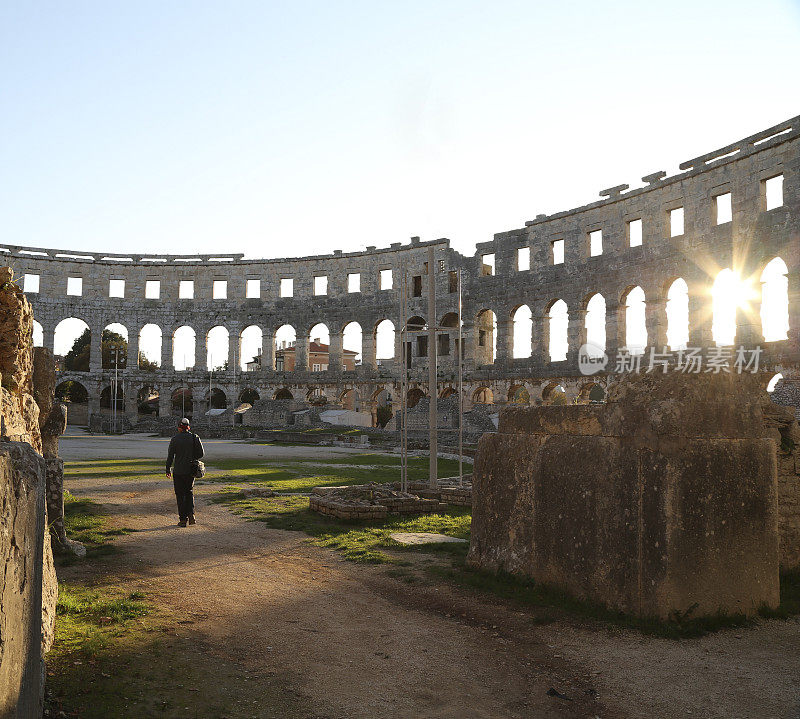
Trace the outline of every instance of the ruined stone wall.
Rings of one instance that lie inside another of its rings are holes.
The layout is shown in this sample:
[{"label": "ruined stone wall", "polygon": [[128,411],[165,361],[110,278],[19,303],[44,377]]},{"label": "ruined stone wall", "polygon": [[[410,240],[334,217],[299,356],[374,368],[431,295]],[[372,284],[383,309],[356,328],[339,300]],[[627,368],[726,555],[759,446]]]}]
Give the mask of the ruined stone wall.
[{"label": "ruined stone wall", "polygon": [[757,378],[720,375],[687,376],[673,373],[636,376],[613,386],[607,405],[503,409],[498,433],[481,437],[473,474],[473,520],[469,562],[477,567],[523,574],[589,600],[636,615],[667,618],[674,612],[703,615],[721,612],[752,615],[764,604],[775,608],[779,602],[779,538],[775,441],[764,437],[763,392]]},{"label": "ruined stone wall", "polygon": [[[83,253],[2,245],[7,260],[17,272],[39,276],[39,292],[29,294],[43,331],[45,346],[52,349],[56,325],[68,316],[83,319],[91,329],[93,340],[89,373],[65,373],[59,378],[80,381],[90,393],[90,412],[98,414],[100,392],[110,385],[111,370],[102,370],[99,337],[109,323],[122,323],[129,331],[129,357],[137,358],[139,330],[150,322],[162,330],[161,368],[154,373],[140,371],[133,362],[122,373],[126,415],[136,420],[136,392],[147,386],[159,391],[161,416],[172,415],[170,394],[180,386],[190,387],[194,412],[205,411],[209,379],[205,367],[205,339],[210,329],[220,324],[230,331],[230,358],[237,354],[240,333],[251,324],[263,330],[264,368],[247,373],[222,372],[214,376],[214,385],[224,391],[232,408],[243,390],[254,388],[262,399],[274,398],[280,390],[288,390],[294,399],[305,401],[313,391],[322,391],[332,405],[341,404],[343,393],[353,389],[374,412],[376,399],[385,390],[398,408],[397,360],[376,360],[376,325],[387,318],[398,328],[414,315],[427,320],[427,298],[410,296],[406,319],[399,316],[399,284],[403,271],[412,277],[423,274],[429,247],[434,247],[439,334],[449,336],[449,354],[439,358],[439,387],[442,392],[455,385],[457,329],[452,319],[458,304],[450,272],[463,272],[465,404],[490,389],[493,403],[504,404],[515,387],[525,386],[533,403],[544,400],[554,383],[565,384],[570,400],[583,394],[591,380],[578,381],[577,349],[585,340],[585,309],[590,296],[600,292],[606,300],[607,349],[612,355],[625,344],[625,310],[629,289],[640,285],[646,296],[648,346],[660,350],[666,343],[666,292],[677,277],[689,284],[691,345],[712,346],[709,290],[719,269],[735,266],[745,276],[755,276],[756,291],[761,270],[773,257],[781,257],[789,269],[790,339],[767,344],[763,362],[772,368],[795,370],[800,353],[797,330],[800,326],[800,118],[793,119],[681,165],[682,173],[667,178],[662,171],[643,177],[644,187],[619,186],[603,192],[601,201],[535,219],[479,245],[473,258],[452,251],[448,239],[392,245],[388,248],[294,259],[246,260],[241,255],[195,256]],[[558,298],[566,302],[569,314],[569,352],[565,361],[549,360],[549,310]],[[298,368],[293,372],[272,371],[275,331],[285,323],[294,327],[298,337]],[[316,323],[326,323],[332,337],[329,370],[315,373],[307,368],[308,333]],[[191,326],[197,334],[196,369],[176,372],[172,367],[172,335],[179,326]],[[344,326],[355,320],[363,330],[363,363],[355,371],[340,370]],[[524,304],[532,310],[531,357],[513,358],[513,312]],[[784,203],[766,211],[764,181],[779,174],[784,177]],[[427,389],[427,359],[412,351],[411,388]],[[757,316],[741,316],[739,340],[747,344],[760,341]],[[731,192],[733,221],[715,224],[715,196]],[[684,233],[671,237],[669,211],[684,207]],[[628,221],[642,219],[642,246],[630,247]],[[590,257],[588,235],[593,230],[602,230],[603,254]],[[194,281],[194,300],[177,299],[180,280]],[[66,296],[68,277],[82,278],[82,296]],[[565,241],[565,263],[553,264],[553,241]],[[227,299],[212,299],[214,280],[227,280]],[[145,299],[145,282],[160,281],[160,299]],[[109,281],[124,280],[124,298],[109,297]],[[279,297],[280,279],[294,279],[293,297]],[[327,295],[314,295],[314,276],[328,277]],[[518,269],[517,251],[530,250],[530,269]],[[247,279],[260,280],[259,297],[246,297]],[[380,270],[391,270],[392,289],[380,289]],[[348,292],[348,274],[360,274],[360,292]],[[495,254],[496,273],[485,275],[485,254]],[[395,358],[399,357],[399,336],[395,337]],[[497,317],[494,330],[489,310]]]},{"label": "ruined stone wall", "polygon": [[36,387],[31,337],[32,329],[32,313],[30,305],[16,285],[9,268],[0,268],[0,425],[0,603],[0,716],[30,719],[40,717],[44,675],[43,655],[51,646],[53,639],[57,586],[47,525],[47,478],[46,463],[41,453],[45,443],[52,449],[52,441],[42,442],[39,407],[33,397]]}]

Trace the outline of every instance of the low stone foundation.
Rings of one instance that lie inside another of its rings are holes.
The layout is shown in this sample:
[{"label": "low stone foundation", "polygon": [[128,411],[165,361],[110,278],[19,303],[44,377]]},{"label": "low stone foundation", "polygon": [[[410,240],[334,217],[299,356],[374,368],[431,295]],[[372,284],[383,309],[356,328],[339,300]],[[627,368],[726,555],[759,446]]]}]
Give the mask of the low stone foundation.
[{"label": "low stone foundation", "polygon": [[613,386],[606,405],[503,409],[498,434],[486,434],[480,441],[473,479],[473,520],[469,562],[476,567],[518,573],[561,588],[579,597],[639,616],[668,617],[676,612],[707,616],[718,612],[752,615],[763,605],[774,607],[779,604],[777,471],[774,441],[764,438],[763,404],[765,396],[756,376],[665,374],[634,376]]},{"label": "low stone foundation", "polygon": [[321,514],[342,519],[383,519],[390,515],[404,515],[439,512],[447,507],[436,499],[425,499],[413,494],[401,492],[386,485],[370,484],[339,487],[318,487],[313,490],[309,502],[310,509]]}]

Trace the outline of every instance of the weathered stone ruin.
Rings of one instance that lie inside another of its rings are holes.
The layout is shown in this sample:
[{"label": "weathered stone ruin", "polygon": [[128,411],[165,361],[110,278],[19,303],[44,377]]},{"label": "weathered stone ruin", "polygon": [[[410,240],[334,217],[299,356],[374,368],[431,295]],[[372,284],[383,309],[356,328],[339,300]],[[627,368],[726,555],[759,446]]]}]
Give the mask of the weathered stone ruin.
[{"label": "weathered stone ruin", "polygon": [[393,485],[372,484],[337,487],[316,487],[312,492],[309,502],[310,509],[324,515],[350,520],[363,519],[383,519],[390,515],[400,515],[432,513],[442,510],[447,506],[436,499],[426,499],[411,493],[399,491]]},{"label": "weathered stone ruin", "polygon": [[[46,392],[52,392],[54,369],[42,358],[35,372],[32,345],[33,316],[30,305],[14,282],[10,268],[0,268],[0,508],[2,512],[0,524],[0,656],[0,717],[30,718],[41,717],[44,680],[43,657],[53,642],[57,585],[47,524],[47,498],[48,462],[57,457],[57,420],[50,420],[51,409]],[[37,395],[48,409],[44,414],[35,400]],[[52,456],[48,461],[42,455],[43,451]]]},{"label": "weathered stone ruin", "polygon": [[[507,408],[501,412],[498,434],[486,434],[480,441],[473,477],[473,521],[469,562],[476,567],[525,575],[582,598],[636,615],[666,618],[676,612],[696,616],[723,613],[753,615],[761,606],[776,607],[779,602],[779,521],[776,440],[765,423],[766,398],[759,376],[682,373],[631,375],[613,386],[606,405],[523,408]],[[794,556],[797,545],[783,548],[784,557]],[[783,540],[795,541],[796,535],[784,528]]]}]

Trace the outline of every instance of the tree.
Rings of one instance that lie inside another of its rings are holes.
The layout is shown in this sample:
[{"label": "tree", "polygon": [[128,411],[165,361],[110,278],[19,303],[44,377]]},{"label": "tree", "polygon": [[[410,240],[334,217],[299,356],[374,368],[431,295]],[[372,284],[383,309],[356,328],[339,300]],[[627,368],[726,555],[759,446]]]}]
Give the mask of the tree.
[{"label": "tree", "polygon": [[89,360],[91,336],[91,331],[87,328],[75,341],[72,347],[64,358],[64,369],[74,371],[89,371]]},{"label": "tree", "polygon": [[139,361],[138,365],[140,370],[148,372],[156,372],[159,368],[158,364],[148,359],[143,352],[139,352]]},{"label": "tree", "polygon": [[[91,331],[87,328],[75,341],[73,346],[64,358],[64,369],[74,371],[89,371],[90,365],[90,359]],[[126,339],[118,333],[105,329],[101,336],[102,369],[114,369],[113,345],[121,346],[121,350],[117,365],[118,369],[124,369],[127,365],[127,354],[128,344]]]}]

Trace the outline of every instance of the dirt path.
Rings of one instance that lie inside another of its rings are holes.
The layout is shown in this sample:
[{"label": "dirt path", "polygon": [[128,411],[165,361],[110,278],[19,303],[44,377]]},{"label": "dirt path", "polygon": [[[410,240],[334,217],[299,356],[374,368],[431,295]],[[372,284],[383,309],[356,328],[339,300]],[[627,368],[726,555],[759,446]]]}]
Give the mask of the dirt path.
[{"label": "dirt path", "polygon": [[[199,643],[217,656],[242,661],[254,673],[289,674],[291,689],[310,702],[316,719],[377,719],[393,717],[473,718],[560,717],[589,719],[698,717],[728,719],[797,719],[800,715],[800,622],[764,622],[754,629],[723,632],[698,640],[677,642],[559,622],[537,627],[526,614],[506,605],[477,598],[445,585],[411,586],[387,576],[385,568],[347,563],[337,553],[307,545],[302,534],[269,529],[257,522],[245,522],[218,505],[206,503],[202,495],[213,487],[198,487],[198,526],[185,529],[174,527],[174,499],[168,481],[128,481],[111,485],[104,479],[70,479],[67,487],[74,493],[95,498],[115,513],[114,523],[139,530],[116,540],[126,552],[113,560],[124,585],[145,590],[148,595],[184,614]],[[546,695],[551,686],[571,698],[567,700]]]}]

